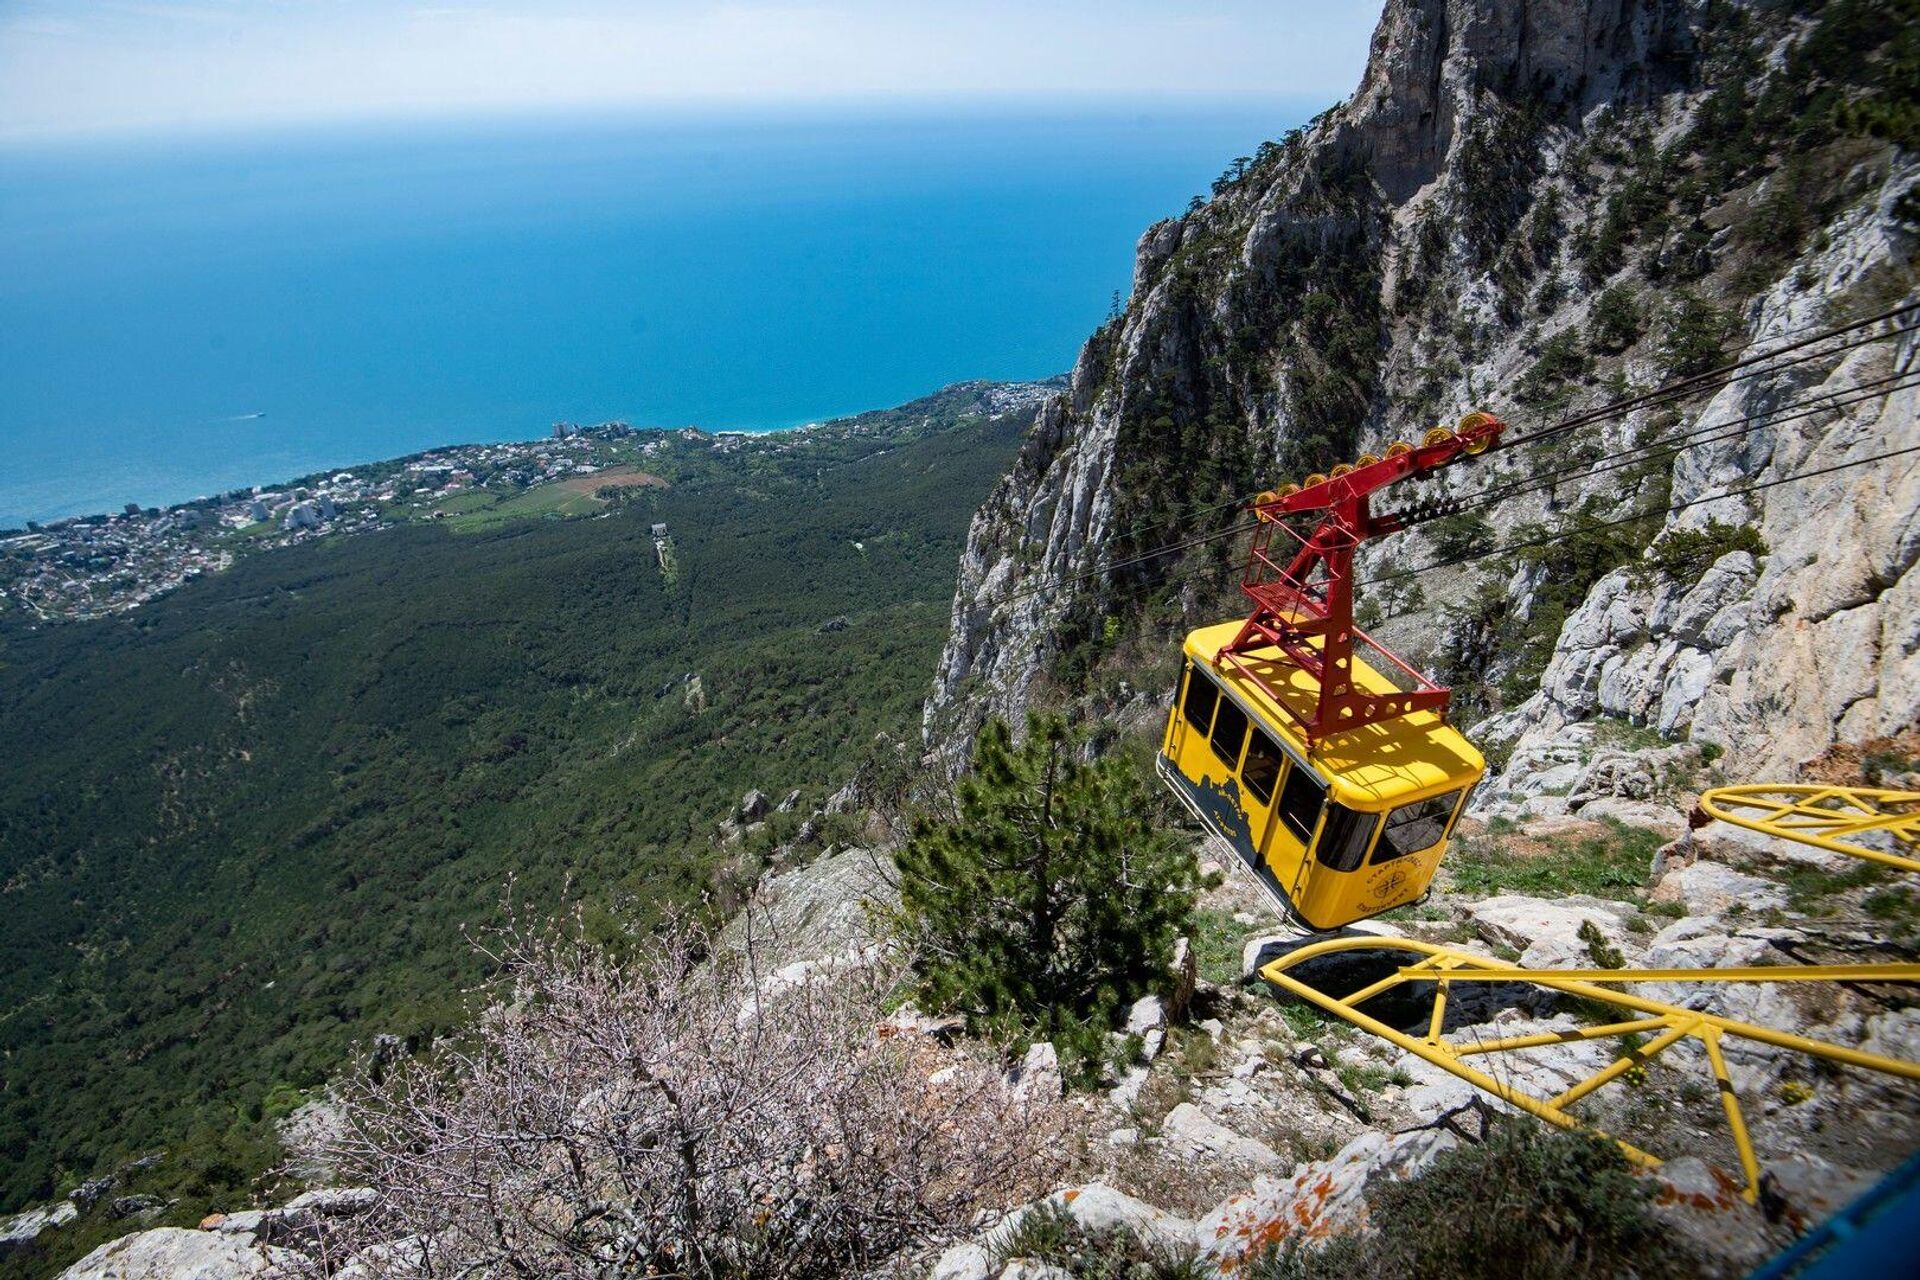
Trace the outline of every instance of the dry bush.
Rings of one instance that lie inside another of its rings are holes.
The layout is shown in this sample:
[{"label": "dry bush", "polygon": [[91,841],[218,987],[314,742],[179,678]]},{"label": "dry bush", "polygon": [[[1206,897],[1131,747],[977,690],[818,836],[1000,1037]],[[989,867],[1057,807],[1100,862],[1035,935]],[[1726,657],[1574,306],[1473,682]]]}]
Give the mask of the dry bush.
[{"label": "dry bush", "polygon": [[884,965],[791,967],[769,976],[756,971],[757,948],[719,952],[700,929],[675,927],[629,962],[615,962],[560,931],[510,933],[492,950],[517,998],[482,1021],[462,1045],[361,1078],[349,1091],[347,1135],[337,1146],[341,1177],[377,1190],[377,1208],[321,1243],[317,1271],[358,1254],[354,1275],[423,1277],[663,1275],[697,1277],[817,1277],[868,1271],[909,1248],[967,1230],[981,1210],[1031,1198],[1048,1187],[1061,1158],[1062,1106],[1056,1098],[1024,1099],[1008,1086],[996,1060],[882,1025],[892,974]]}]

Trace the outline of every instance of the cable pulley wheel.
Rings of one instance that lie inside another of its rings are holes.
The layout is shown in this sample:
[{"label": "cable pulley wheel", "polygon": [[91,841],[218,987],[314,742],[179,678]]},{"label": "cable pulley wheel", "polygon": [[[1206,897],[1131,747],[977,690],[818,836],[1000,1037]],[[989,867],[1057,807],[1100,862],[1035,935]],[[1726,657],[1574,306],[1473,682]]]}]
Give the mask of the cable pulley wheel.
[{"label": "cable pulley wheel", "polygon": [[1458,429],[1460,435],[1468,439],[1463,449],[1468,455],[1477,456],[1483,453],[1491,446],[1493,439],[1488,434],[1476,437],[1471,434],[1495,422],[1493,415],[1480,411],[1466,414],[1460,421]]}]

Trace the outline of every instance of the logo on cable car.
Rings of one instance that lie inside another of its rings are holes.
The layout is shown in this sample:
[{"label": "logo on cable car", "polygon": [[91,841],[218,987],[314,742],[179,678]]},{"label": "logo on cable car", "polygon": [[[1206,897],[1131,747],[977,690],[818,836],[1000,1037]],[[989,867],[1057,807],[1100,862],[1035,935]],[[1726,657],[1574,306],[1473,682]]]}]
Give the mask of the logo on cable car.
[{"label": "logo on cable car", "polygon": [[1409,884],[1411,877],[1404,867],[1391,867],[1371,878],[1367,886],[1367,892],[1372,899],[1384,902],[1390,900],[1401,893]]}]

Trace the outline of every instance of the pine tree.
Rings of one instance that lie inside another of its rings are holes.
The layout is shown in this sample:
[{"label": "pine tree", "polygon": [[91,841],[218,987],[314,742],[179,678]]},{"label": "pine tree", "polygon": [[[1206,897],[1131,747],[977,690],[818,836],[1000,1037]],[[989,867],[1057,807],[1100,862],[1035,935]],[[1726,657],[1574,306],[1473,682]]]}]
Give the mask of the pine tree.
[{"label": "pine tree", "polygon": [[1070,1061],[1091,1062],[1125,1003],[1166,983],[1172,943],[1188,926],[1201,880],[1190,844],[1153,823],[1154,797],[1138,766],[1121,755],[1084,763],[1081,740],[1058,718],[1030,717],[1027,736],[1017,747],[1005,722],[993,719],[980,733],[971,772],[958,783],[954,816],[921,818],[895,859],[901,873],[903,922],[919,946],[919,998],[930,1007],[964,1012],[975,1031],[1011,1038],[1039,1037],[1053,1040]]}]

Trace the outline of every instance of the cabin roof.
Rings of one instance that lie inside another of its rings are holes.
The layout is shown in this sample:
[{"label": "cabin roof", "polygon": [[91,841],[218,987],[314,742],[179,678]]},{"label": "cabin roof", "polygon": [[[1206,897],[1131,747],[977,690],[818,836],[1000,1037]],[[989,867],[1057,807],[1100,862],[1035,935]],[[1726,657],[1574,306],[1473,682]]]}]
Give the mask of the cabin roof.
[{"label": "cabin roof", "polygon": [[[1376,809],[1467,785],[1484,773],[1485,757],[1459,732],[1433,711],[1421,711],[1330,735],[1310,754],[1295,720],[1283,712],[1254,679],[1215,664],[1216,654],[1239,633],[1242,622],[1235,620],[1199,628],[1188,634],[1184,647],[1188,656],[1201,665],[1295,755],[1307,759],[1330,780],[1335,798],[1355,808]],[[1275,648],[1265,647],[1237,655],[1303,716],[1310,715],[1319,693],[1319,682]],[[1398,687],[1356,654],[1353,664],[1354,682],[1371,692],[1390,693]]]}]

